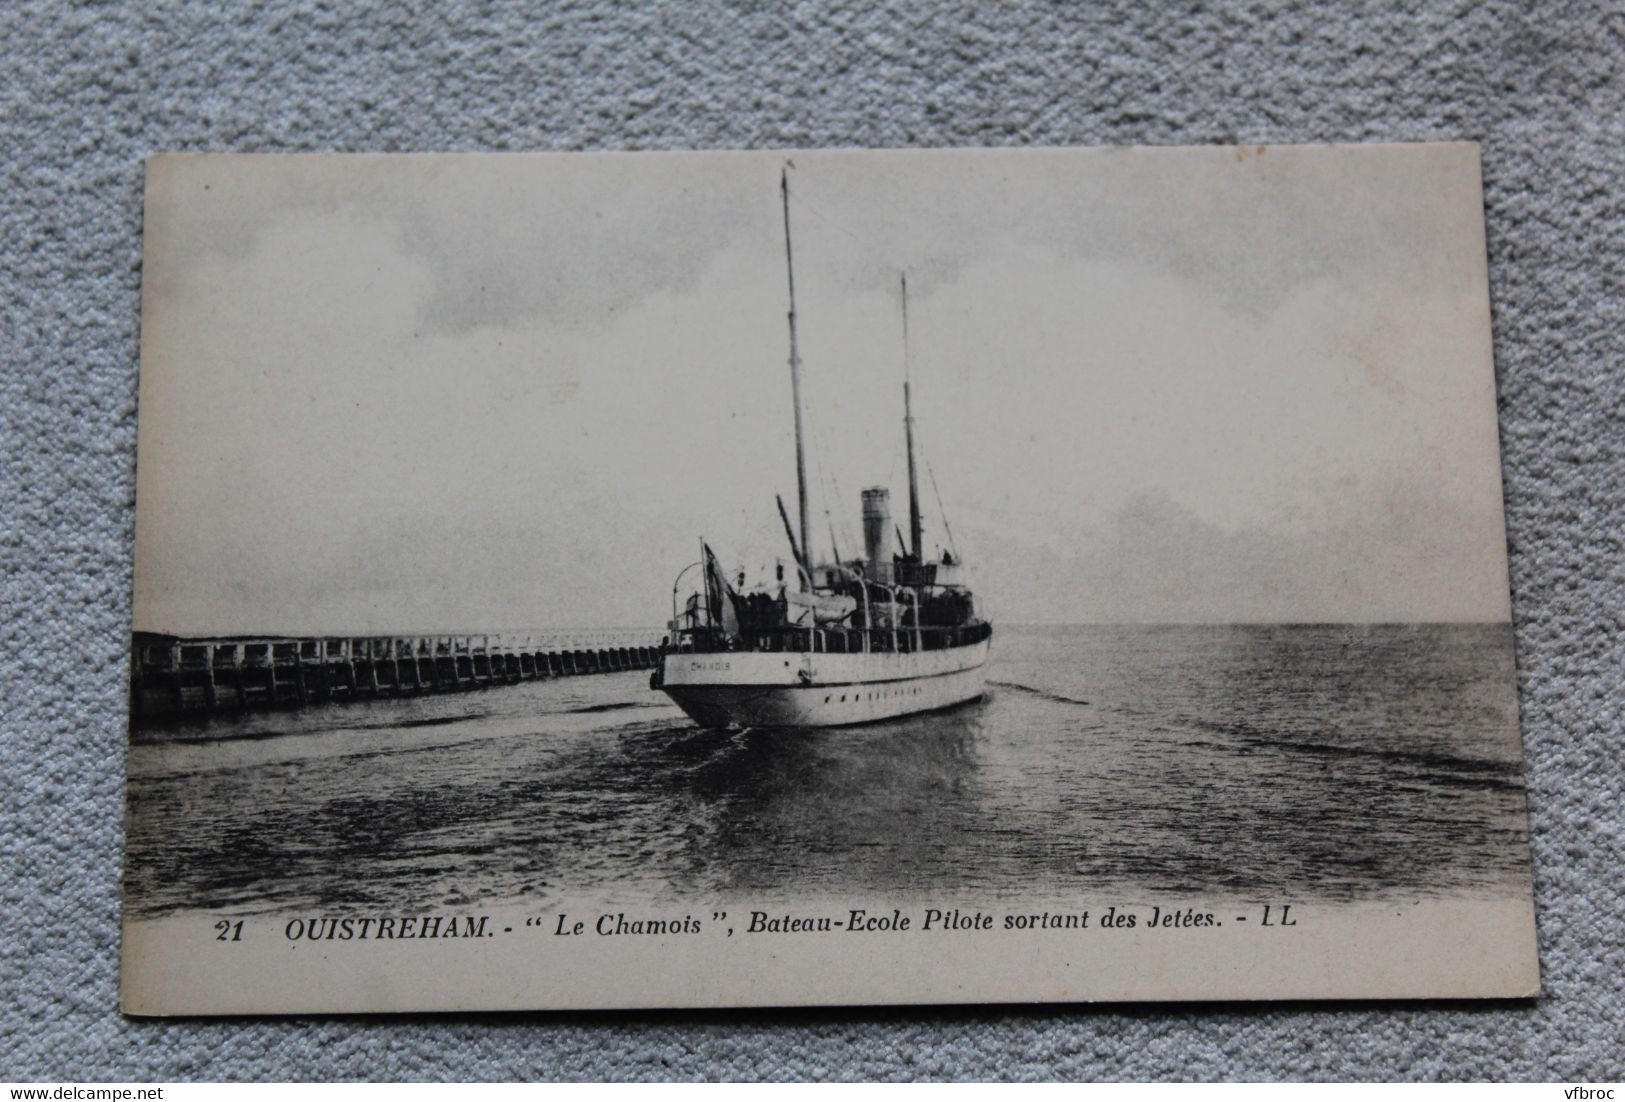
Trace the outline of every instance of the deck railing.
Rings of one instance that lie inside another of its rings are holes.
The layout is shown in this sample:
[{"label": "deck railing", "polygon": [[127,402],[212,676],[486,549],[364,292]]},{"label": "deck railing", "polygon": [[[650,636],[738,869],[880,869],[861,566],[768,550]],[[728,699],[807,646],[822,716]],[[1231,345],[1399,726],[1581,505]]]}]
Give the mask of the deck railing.
[{"label": "deck railing", "polygon": [[790,627],[765,631],[748,631],[737,637],[731,637],[717,629],[701,628],[679,632],[670,649],[680,652],[703,653],[735,652],[846,653],[903,653],[947,649],[976,644],[991,637],[991,625],[979,621],[955,627],[841,628],[804,628]]}]

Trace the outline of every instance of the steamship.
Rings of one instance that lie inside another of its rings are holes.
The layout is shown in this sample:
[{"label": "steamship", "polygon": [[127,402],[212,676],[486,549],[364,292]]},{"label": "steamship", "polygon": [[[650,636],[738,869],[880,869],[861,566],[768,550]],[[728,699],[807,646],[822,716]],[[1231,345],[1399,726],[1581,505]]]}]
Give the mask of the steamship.
[{"label": "steamship", "polygon": [[[980,616],[944,517],[949,549],[929,561],[925,558],[908,372],[906,275],[902,279],[904,354],[903,406],[909,492],[909,533],[894,547],[888,488],[862,490],[864,556],[842,561],[831,532],[831,559],[815,563],[812,556],[797,342],[788,167],[781,175],[789,307],[789,339],[799,513],[799,540],[781,497],[777,502],[790,553],[789,570],[782,561],[775,578],[746,589],[742,573],[734,585],[709,546],[702,539],[700,559],[684,568],[673,587],[673,615],[651,686],[663,690],[697,723],[708,728],[819,727],[860,724],[953,707],[983,697],[992,627]],[[684,606],[677,605],[685,577],[700,571]]]}]

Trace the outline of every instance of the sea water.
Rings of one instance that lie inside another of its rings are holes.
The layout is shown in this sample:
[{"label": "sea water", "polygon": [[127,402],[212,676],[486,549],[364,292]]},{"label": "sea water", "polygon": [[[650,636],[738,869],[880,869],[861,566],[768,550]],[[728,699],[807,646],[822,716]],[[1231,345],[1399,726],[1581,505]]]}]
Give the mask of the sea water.
[{"label": "sea water", "polygon": [[637,901],[740,897],[938,898],[1219,896],[1343,901],[1513,895],[1527,889],[1530,868],[1509,625],[1257,626],[1001,627],[994,636],[987,698],[949,711],[846,729],[723,732],[698,729],[639,673],[576,677],[446,695],[201,718],[141,731],[130,749],[126,886],[131,914],[552,905],[578,894]]}]

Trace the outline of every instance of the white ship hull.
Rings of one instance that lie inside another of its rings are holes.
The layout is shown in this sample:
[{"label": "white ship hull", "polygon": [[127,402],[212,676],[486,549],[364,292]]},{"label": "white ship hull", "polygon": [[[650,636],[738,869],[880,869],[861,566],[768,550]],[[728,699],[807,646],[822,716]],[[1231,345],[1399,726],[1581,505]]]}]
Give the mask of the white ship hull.
[{"label": "white ship hull", "polygon": [[988,639],[968,646],[908,653],[831,654],[827,653],[757,652],[669,653],[663,656],[659,686],[695,721],[705,727],[821,727],[861,724],[950,707],[981,697],[985,691],[984,667],[989,651]]}]

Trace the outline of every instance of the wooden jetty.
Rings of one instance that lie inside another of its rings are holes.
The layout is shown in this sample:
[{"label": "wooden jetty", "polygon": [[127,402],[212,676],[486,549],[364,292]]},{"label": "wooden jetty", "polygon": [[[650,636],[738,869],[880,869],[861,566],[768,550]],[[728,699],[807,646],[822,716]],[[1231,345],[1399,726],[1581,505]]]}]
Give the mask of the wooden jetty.
[{"label": "wooden jetty", "polygon": [[361,699],[459,691],[545,678],[646,669],[656,665],[663,640],[659,631],[620,630],[567,633],[348,637],[185,637],[135,632],[132,662],[132,714],[137,720],[208,711],[294,706],[317,701]]}]

